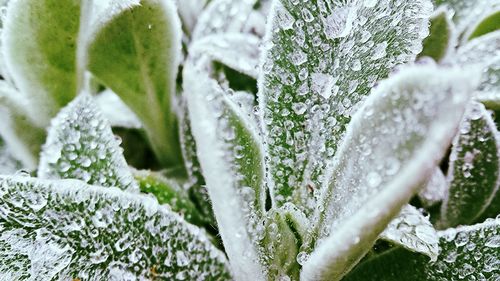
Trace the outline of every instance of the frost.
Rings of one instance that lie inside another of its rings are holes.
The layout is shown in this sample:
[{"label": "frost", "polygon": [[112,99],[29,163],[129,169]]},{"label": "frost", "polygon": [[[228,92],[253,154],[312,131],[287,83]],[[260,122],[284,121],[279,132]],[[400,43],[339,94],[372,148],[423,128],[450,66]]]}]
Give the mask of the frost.
[{"label": "frost", "polygon": [[22,168],[22,164],[13,156],[10,150],[2,138],[0,136],[0,174],[3,175],[12,174],[21,169]]},{"label": "frost", "polygon": [[[445,152],[455,133],[471,93],[477,82],[477,75],[460,69],[441,69],[433,65],[410,67],[401,71],[378,86],[355,115],[348,128],[342,144],[332,163],[328,188],[322,195],[316,215],[315,229],[311,233],[310,240],[315,241],[316,249],[303,269],[301,276],[310,280],[340,277],[362,257],[390,221],[428,179]],[[386,163],[379,160],[396,158]]]},{"label": "frost", "polygon": [[255,78],[258,76],[259,50],[260,39],[250,34],[232,33],[225,33],[223,34],[209,35],[195,42],[191,47],[191,52],[196,53],[203,53],[212,59],[249,76]]},{"label": "frost", "polygon": [[201,14],[197,24],[194,29],[192,37],[194,42],[195,41],[209,35],[223,33],[235,33],[243,31],[246,23],[249,18],[255,4],[257,0],[212,0]]},{"label": "frost", "polygon": [[425,207],[431,207],[437,204],[442,201],[445,197],[449,187],[449,185],[443,173],[440,168],[436,168],[434,172],[429,180],[422,190],[418,194],[420,200]]},{"label": "frost", "polygon": [[499,149],[500,145],[499,134],[490,114],[482,104],[474,102],[469,107],[460,127],[459,133],[453,143],[448,174],[449,188],[442,206],[440,227],[446,227],[470,224],[481,215],[488,206],[498,189],[500,182],[499,178],[500,156]]},{"label": "frost", "polygon": [[210,60],[206,55],[193,53],[189,59],[184,69],[184,88],[187,99],[191,124],[196,142],[197,153],[199,158],[220,231],[226,251],[232,262],[233,270],[237,276],[250,276],[254,279],[262,279],[263,272],[260,258],[258,254],[258,245],[265,233],[262,227],[264,220],[265,192],[263,188],[263,180],[264,174],[261,151],[261,145],[258,141],[256,130],[240,108],[228,98],[228,93],[210,75]]},{"label": "frost", "polygon": [[[201,230],[184,222],[180,217],[159,206],[155,200],[135,194],[130,194],[113,188],[105,189],[89,186],[79,181],[70,180],[54,181],[40,180],[23,177],[1,177],[0,182],[0,244],[2,248],[0,268],[0,279],[11,278],[10,280],[95,280],[94,278],[110,280],[127,276],[140,279],[191,280],[231,280],[224,254],[214,248]],[[47,203],[38,210],[30,209],[29,200],[33,196],[39,196]]]},{"label": "frost", "polygon": [[138,190],[137,184],[134,179],[122,154],[123,150],[119,147],[120,142],[115,137],[108,122],[102,115],[92,97],[86,94],[81,94],[58,114],[52,121],[48,134],[47,141],[42,150],[38,174],[39,178],[50,179],[79,179],[89,184],[110,187],[118,187],[125,190],[134,191]]},{"label": "frost", "polygon": [[113,127],[134,128],[138,129],[142,127],[142,125],[140,121],[136,115],[130,109],[118,96],[110,90],[105,90],[97,95],[95,98],[95,101],[99,107],[105,119],[109,121],[110,125]]},{"label": "frost", "polygon": [[430,257],[432,261],[436,261],[439,253],[439,239],[436,231],[430,222],[428,217],[424,217],[416,208],[410,205],[406,205],[402,210],[398,216],[393,220],[391,222],[380,236],[384,240],[394,243],[412,251],[422,253]]},{"label": "frost", "polygon": [[[394,67],[414,59],[421,49],[421,41],[428,33],[428,20],[432,11],[432,6],[429,0],[409,1],[386,0],[382,1],[304,1],[280,0],[274,2],[268,24],[268,32],[263,44],[262,74],[259,78],[259,103],[267,149],[267,154],[272,196],[278,206],[288,202],[293,202],[308,214],[312,213],[317,200],[319,189],[324,185],[325,159],[331,159],[353,114],[378,80],[385,78]],[[318,192],[309,192],[308,185]],[[299,105],[300,110],[294,110]]]},{"label": "frost", "polygon": [[439,244],[442,249],[437,260],[430,263],[427,257],[414,253],[410,253],[402,248],[396,249],[368,260],[355,269],[343,280],[350,281],[362,281],[366,280],[381,281],[404,280],[424,280],[433,281],[456,280],[497,280],[500,276],[500,257],[498,253],[498,243],[500,235],[500,219],[490,219],[483,223],[465,227],[453,228],[438,232]]}]

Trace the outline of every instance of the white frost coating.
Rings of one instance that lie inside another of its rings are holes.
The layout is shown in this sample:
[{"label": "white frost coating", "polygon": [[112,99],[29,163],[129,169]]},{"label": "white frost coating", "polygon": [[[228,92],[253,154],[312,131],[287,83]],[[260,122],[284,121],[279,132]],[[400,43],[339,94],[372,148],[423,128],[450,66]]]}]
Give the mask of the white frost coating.
[{"label": "white frost coating", "polygon": [[188,33],[192,31],[196,25],[197,22],[200,15],[203,11],[206,4],[210,0],[175,0],[178,8],[179,15],[181,19],[183,24],[186,28]]},{"label": "white frost coating", "polygon": [[[430,176],[445,152],[455,133],[467,103],[478,79],[477,74],[461,69],[441,69],[433,65],[409,67],[383,82],[369,97],[350,123],[343,142],[333,163],[329,187],[322,196],[323,207],[319,211],[318,240],[316,249],[304,266],[301,276],[305,280],[338,280],[352,268],[373,244],[377,237]],[[394,170],[387,169],[386,165],[397,166]],[[380,163],[380,159],[387,159],[384,163]],[[393,138],[395,134],[401,138]]]},{"label": "white frost coating", "polygon": [[425,207],[430,207],[435,205],[442,201],[445,197],[447,190],[449,186],[446,180],[445,176],[439,167],[437,167],[429,180],[422,190],[418,194],[420,200]]},{"label": "white frost coating", "polygon": [[279,206],[289,201],[298,206],[308,215],[314,212],[318,196],[323,185],[327,161],[334,156],[349,120],[378,81],[386,77],[394,67],[413,60],[422,49],[422,39],[428,35],[428,22],[433,9],[430,0],[407,1],[390,0],[376,1],[340,1],[326,0],[310,1],[274,0],[268,19],[267,32],[262,44],[261,71],[258,81],[260,116],[267,148],[266,155],[272,199]]},{"label": "white frost coating", "polygon": [[187,97],[189,113],[194,136],[196,141],[197,151],[217,221],[221,235],[235,275],[238,280],[264,280],[263,268],[259,261],[259,257],[255,244],[256,234],[252,238],[249,220],[256,215],[243,206],[247,204],[238,190],[245,187],[238,186],[237,177],[239,171],[232,169],[235,156],[228,156],[227,142],[234,138],[234,131],[219,132],[222,123],[226,122],[224,118],[224,92],[217,83],[208,76],[208,71],[200,67],[207,64],[202,58],[196,66],[194,60],[188,60],[184,70],[184,89]]},{"label": "white frost coating", "polygon": [[258,74],[259,56],[260,54],[259,49],[260,39],[250,34],[234,33],[225,33],[223,34],[208,35],[194,42],[190,49],[190,53],[202,53],[209,56],[213,60],[218,61],[236,70],[254,78],[257,78]]},{"label": "white frost coating", "polygon": [[52,121],[49,129],[46,143],[42,150],[38,172],[38,177],[45,179],[79,179],[87,183],[108,187],[116,187],[134,192],[138,192],[138,187],[126,162],[122,153],[123,149],[119,146],[119,142],[115,137],[108,122],[102,115],[92,97],[87,94],[81,94],[58,114]]},{"label": "white frost coating", "polygon": [[432,261],[436,261],[439,254],[439,238],[435,229],[429,220],[429,217],[425,217],[421,212],[411,205],[405,205],[396,218],[391,221],[385,230],[381,233],[380,238],[402,246],[407,249],[424,254],[430,257]]},{"label": "white frost coating", "polygon": [[158,279],[163,280],[231,280],[225,255],[213,246],[203,231],[196,227],[187,223],[178,215],[158,203],[155,198],[124,192],[116,188],[105,188],[87,185],[80,181],[70,180],[42,180],[26,177],[0,177],[0,245],[3,249],[0,253],[0,280],[94,280],[95,276],[100,280],[124,280],[125,276],[140,280]]},{"label": "white frost coating", "polygon": [[192,38],[193,42],[211,34],[224,33],[234,33],[241,32],[245,26],[256,0],[212,0],[201,14],[197,24],[194,29]]},{"label": "white frost coating", "polygon": [[142,127],[142,124],[135,113],[121,100],[119,96],[112,91],[108,89],[103,92],[99,94],[95,97],[95,101],[100,108],[105,119],[107,119],[112,127],[118,127],[138,129]]},{"label": "white frost coating", "polygon": [[448,62],[464,66],[476,66],[481,68],[483,72],[482,79],[476,94],[477,99],[486,101],[497,105],[500,101],[500,31],[496,31],[474,39],[458,49],[455,55],[449,57]]}]

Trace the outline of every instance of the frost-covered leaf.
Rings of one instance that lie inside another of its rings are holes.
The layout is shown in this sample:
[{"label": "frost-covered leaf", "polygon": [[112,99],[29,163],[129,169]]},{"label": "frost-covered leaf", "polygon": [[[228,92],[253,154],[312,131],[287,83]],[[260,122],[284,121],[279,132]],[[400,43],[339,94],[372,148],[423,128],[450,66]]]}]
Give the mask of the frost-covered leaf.
[{"label": "frost-covered leaf", "polygon": [[45,130],[33,124],[30,119],[26,114],[25,110],[28,106],[26,99],[20,98],[20,93],[11,85],[6,80],[0,80],[0,135],[7,145],[13,156],[22,162],[22,167],[31,170],[36,169],[40,149],[45,140],[46,135]]},{"label": "frost-covered leaf", "polygon": [[204,225],[206,223],[206,219],[199,213],[195,205],[189,198],[187,191],[182,187],[180,183],[175,180],[167,178],[160,174],[160,173],[148,171],[134,171],[134,176],[138,183],[141,191],[143,193],[154,195],[160,204],[168,204],[173,212],[177,213],[183,217],[187,221],[193,224],[200,226]]},{"label": "frost-covered leaf", "polygon": [[469,40],[482,36],[489,33],[500,29],[500,10],[498,10],[487,17],[476,26],[472,33],[469,37]]},{"label": "frost-covered leaf", "polygon": [[197,24],[194,29],[192,37],[193,41],[200,39],[208,35],[223,33],[237,33],[242,31],[257,0],[212,0],[207,6],[200,16]]},{"label": "frost-covered leaf", "polygon": [[500,182],[500,137],[491,115],[482,104],[474,102],[468,108],[460,127],[459,133],[454,140],[450,157],[449,169],[447,175],[450,186],[442,206],[439,227],[444,228],[472,224],[488,206],[498,189]]},{"label": "frost-covered leaf", "polygon": [[50,118],[56,115],[60,107],[64,106],[77,95],[76,54],[80,16],[80,1],[68,0],[48,0],[44,1],[32,0],[19,0],[9,2],[2,38],[3,51],[7,70],[24,97],[29,101],[31,122],[43,127],[49,124]]},{"label": "frost-covered leaf", "polygon": [[220,231],[226,251],[231,261],[235,275],[243,280],[251,278],[255,280],[264,279],[262,267],[257,247],[264,234],[263,227],[265,207],[265,192],[263,184],[264,173],[261,146],[256,134],[256,130],[237,106],[230,100],[229,93],[210,77],[211,59],[201,54],[192,54],[184,69],[184,93],[187,99],[192,129],[196,142],[197,153],[199,158]]},{"label": "frost-covered leaf", "polygon": [[142,0],[137,2],[141,5],[135,5],[119,13],[96,30],[89,40],[88,49],[88,66],[91,72],[105,85],[115,92],[137,115],[142,122],[156,156],[162,164],[174,166],[182,163],[182,159],[178,137],[178,128],[176,115],[173,110],[176,85],[175,81],[181,53],[181,25],[172,0]]},{"label": "frost-covered leaf", "polygon": [[458,49],[456,55],[449,58],[450,62],[470,67],[478,67],[482,69],[483,73],[481,84],[478,88],[477,99],[483,102],[489,107],[496,108],[500,107],[500,31],[496,31],[475,39]]},{"label": "frost-covered leaf", "polygon": [[9,148],[1,137],[0,138],[0,174],[3,175],[13,174],[19,170],[23,167],[22,163],[12,155],[12,153]]},{"label": "frost-covered leaf", "polygon": [[439,61],[444,58],[449,51],[454,47],[452,43],[453,24],[450,19],[449,14],[446,10],[441,10],[435,13],[431,19],[431,24],[430,33],[428,37],[423,41],[423,51],[419,55],[419,57],[432,57],[435,61]]},{"label": "frost-covered leaf", "polygon": [[131,111],[129,107],[114,93],[110,90],[105,90],[97,95],[95,98],[95,102],[97,103],[101,110],[103,115],[109,122],[112,127],[132,128],[137,129],[142,127],[141,121],[140,121],[135,113]]},{"label": "frost-covered leaf", "polygon": [[500,239],[500,218],[472,226],[462,227],[439,232],[441,252],[436,262],[430,262],[427,257],[398,248],[391,250],[385,253],[367,260],[356,268],[343,280],[348,281],[390,281],[394,280],[403,281],[423,280],[430,281],[469,280],[500,280],[500,261],[499,257]]},{"label": "frost-covered leaf", "polygon": [[89,184],[107,187],[118,187],[124,190],[134,191],[139,190],[136,183],[122,153],[119,142],[115,137],[108,122],[104,117],[90,95],[81,94],[61,111],[52,121],[48,133],[47,140],[42,150],[38,172],[38,177],[45,179],[79,179]]},{"label": "frost-covered leaf", "polygon": [[259,54],[259,49],[260,39],[250,34],[236,33],[225,33],[223,34],[209,35],[197,41],[191,48],[191,52],[203,53],[208,56],[213,60],[221,63],[229,67],[256,79],[258,75]]},{"label": "frost-covered leaf", "polygon": [[13,280],[97,280],[133,280],[137,278],[143,280],[231,280],[224,254],[215,249],[201,230],[184,222],[182,218],[159,205],[155,199],[125,192],[112,188],[106,189],[85,185],[82,181],[66,180],[51,181],[33,179],[25,177],[0,177],[0,244],[2,248],[0,255],[0,279]]},{"label": "frost-covered leaf", "polygon": [[328,188],[322,195],[319,205],[315,229],[311,232],[313,241],[317,238],[315,250],[303,268],[301,276],[307,280],[338,280],[350,270],[364,255],[392,219],[429,178],[446,151],[456,131],[467,103],[478,79],[475,73],[458,68],[454,69],[440,68],[434,65],[409,67],[383,82],[372,93],[350,123],[342,144],[332,164]]},{"label": "frost-covered leaf", "polygon": [[420,200],[424,207],[431,207],[439,203],[445,198],[449,185],[444,174],[443,173],[440,168],[435,168],[435,169],[431,177],[427,183],[423,188],[418,194]]},{"label": "frost-covered leaf", "polygon": [[380,238],[399,246],[401,246],[411,251],[421,253],[426,255],[434,261],[437,259],[439,252],[439,248],[438,244],[439,240],[437,233],[433,226],[430,222],[428,217],[423,216],[416,208],[410,205],[406,205],[401,211],[395,219],[391,221],[385,230],[381,233]]},{"label": "frost-covered leaf", "polygon": [[264,47],[262,73],[259,79],[259,101],[265,127],[265,136],[268,149],[269,168],[272,184],[271,195],[278,206],[290,201],[302,206],[309,214],[315,205],[316,190],[320,188],[326,160],[332,157],[351,117],[362,101],[379,79],[385,78],[394,66],[413,60],[422,49],[421,40],[427,36],[429,19],[433,6],[428,0],[408,1],[385,0],[381,1],[341,1],[323,0],[302,2],[290,0],[276,0],[272,9],[269,21],[267,37]]},{"label": "frost-covered leaf", "polygon": [[184,31],[189,34],[190,34],[196,25],[199,17],[205,7],[206,4],[210,2],[210,0],[176,0],[179,15],[181,19]]}]

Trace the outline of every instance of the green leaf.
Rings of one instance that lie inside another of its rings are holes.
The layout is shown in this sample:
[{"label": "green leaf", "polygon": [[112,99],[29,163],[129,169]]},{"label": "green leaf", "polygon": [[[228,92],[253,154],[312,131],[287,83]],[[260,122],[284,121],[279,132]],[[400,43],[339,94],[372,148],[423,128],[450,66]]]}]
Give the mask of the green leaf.
[{"label": "green leaf", "polygon": [[142,193],[150,194],[154,195],[160,204],[165,204],[169,205],[173,212],[177,213],[183,217],[188,222],[200,226],[205,226],[206,220],[198,211],[195,205],[189,198],[187,191],[183,188],[179,182],[167,178],[160,174],[160,173],[148,171],[134,171],[134,176],[138,183]]},{"label": "green leaf", "polygon": [[203,54],[191,53],[183,71],[184,85],[184,93],[187,99],[192,130],[196,141],[197,154],[199,158],[223,242],[227,253],[232,262],[232,267],[236,276],[243,279],[249,276],[257,280],[263,280],[263,270],[258,249],[258,245],[264,234],[263,226],[265,218],[265,191],[263,183],[264,175],[262,148],[256,129],[248,118],[231,99],[228,90],[223,88],[211,76],[211,59]]},{"label": "green leaf", "polygon": [[428,21],[433,7],[428,0],[410,1],[336,1],[328,0],[300,2],[289,0],[276,0],[272,8],[264,48],[262,72],[259,81],[259,99],[265,132],[269,173],[271,180],[271,194],[274,204],[279,206],[289,201],[299,206],[308,214],[312,213],[323,181],[326,165],[336,152],[338,144],[352,115],[378,80],[386,77],[391,69],[400,64],[412,61],[421,50],[421,42],[428,34]]},{"label": "green leaf", "polygon": [[29,112],[32,122],[41,127],[48,125],[51,118],[56,115],[60,107],[64,106],[77,95],[77,62],[76,58],[80,16],[80,1],[68,0],[21,0],[9,2],[6,19],[4,23],[2,44],[7,70],[23,96],[29,101]]},{"label": "green leaf", "polygon": [[107,187],[118,187],[124,190],[138,191],[138,187],[126,162],[118,141],[115,137],[108,122],[102,115],[92,97],[87,94],[81,94],[67,106],[52,120],[47,139],[41,154],[38,176],[43,179],[79,179],[89,184]]},{"label": "green leaf", "polygon": [[438,240],[439,240],[437,233],[433,226],[430,222],[428,217],[424,217],[416,208],[410,205],[406,205],[395,219],[391,221],[380,237],[382,239],[398,246],[401,246],[411,251],[421,253],[426,255],[434,261],[437,259],[439,252]]},{"label": "green leaf", "polygon": [[446,55],[452,46],[451,42],[452,30],[452,24],[449,18],[448,11],[442,10],[441,12],[434,15],[431,19],[431,24],[430,33],[428,37],[423,41],[423,51],[419,55],[419,57],[430,57],[437,61],[442,60]]},{"label": "green leaf", "polygon": [[342,144],[332,164],[328,187],[322,195],[317,213],[315,227],[311,232],[311,239],[317,247],[304,265],[301,276],[305,280],[338,280],[348,272],[369,250],[379,235],[412,197],[427,181],[444,155],[456,132],[466,105],[478,80],[475,73],[458,68],[454,69],[440,68],[432,64],[424,66],[414,66],[403,70],[381,83],[371,94],[350,123]]},{"label": "green leaf", "polygon": [[470,40],[500,29],[500,10],[493,13],[484,19],[482,22],[477,25],[475,29],[469,37],[468,39]]},{"label": "green leaf", "polygon": [[467,225],[474,222],[488,206],[498,189],[500,182],[500,139],[498,131],[490,113],[480,104],[475,102],[470,105],[462,122],[459,133],[455,138],[452,149],[448,173],[448,179],[450,187],[442,205],[439,225],[442,229],[459,225]]},{"label": "green leaf", "polygon": [[223,253],[214,248],[201,230],[184,222],[179,216],[160,206],[155,199],[120,191],[114,188],[105,189],[86,185],[81,181],[67,180],[50,181],[34,179],[26,177],[0,177],[0,244],[2,248],[0,268],[0,278],[11,280],[88,280],[95,277],[107,280],[155,279],[174,280],[230,280],[230,273]]},{"label": "green leaf", "polygon": [[192,37],[193,41],[196,41],[204,37],[212,34],[229,33],[237,33],[243,31],[252,10],[257,0],[212,0],[207,6],[204,11],[200,14],[198,22],[194,29]]},{"label": "green leaf", "polygon": [[150,0],[143,0],[137,5],[133,5],[117,14],[92,32],[88,44],[88,68],[102,83],[114,91],[137,115],[142,122],[147,135],[158,160],[165,166],[175,166],[182,163],[182,159],[178,137],[178,122],[174,110],[177,69],[180,61],[181,51],[181,30],[180,21],[176,12],[175,6],[171,0],[156,1]]},{"label": "green leaf", "polygon": [[499,280],[500,272],[498,250],[500,246],[500,220],[496,219],[472,226],[467,226],[439,232],[441,252],[436,262],[429,262],[427,257],[398,248],[393,249],[385,253],[367,260],[356,268],[343,280],[348,281],[389,281],[396,280],[400,281],[421,280],[434,281],[457,280]]}]

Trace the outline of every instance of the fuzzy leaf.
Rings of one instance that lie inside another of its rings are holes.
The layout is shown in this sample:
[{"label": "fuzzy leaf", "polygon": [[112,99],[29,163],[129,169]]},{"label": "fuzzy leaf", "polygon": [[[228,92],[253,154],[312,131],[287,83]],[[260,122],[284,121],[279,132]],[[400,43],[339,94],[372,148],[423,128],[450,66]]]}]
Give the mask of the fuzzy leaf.
[{"label": "fuzzy leaf", "polygon": [[185,94],[187,99],[192,129],[196,142],[197,152],[203,171],[223,242],[227,253],[230,258],[235,275],[243,280],[258,279],[263,279],[263,270],[259,260],[257,245],[264,234],[262,228],[265,203],[265,191],[263,185],[264,169],[263,171],[261,145],[257,138],[256,130],[241,112],[237,105],[230,100],[229,95],[210,75],[211,60],[207,56],[192,53],[190,58],[186,64],[183,72]]},{"label": "fuzzy leaf", "polygon": [[356,268],[343,280],[348,281],[363,281],[367,280],[376,281],[404,281],[423,280],[430,281],[465,280],[499,280],[500,276],[499,256],[500,238],[500,218],[472,226],[462,227],[439,232],[441,252],[436,262],[429,262],[427,257],[414,253],[409,252],[401,248],[396,248],[367,260]]},{"label": "fuzzy leaf", "polygon": [[4,80],[0,80],[0,120],[0,134],[2,138],[15,158],[21,161],[23,167],[30,170],[34,170],[37,166],[38,156],[41,147],[45,140],[46,136],[45,130],[33,124],[30,119],[26,114],[25,110],[28,106],[25,99],[19,97],[20,93],[9,83]]},{"label": "fuzzy leaf", "polygon": [[267,40],[264,44],[262,73],[259,79],[259,99],[265,127],[265,136],[269,152],[267,156],[272,190],[273,201],[279,206],[289,201],[302,207],[309,214],[316,205],[317,192],[309,192],[320,188],[327,159],[331,159],[335,153],[339,142],[352,115],[378,80],[386,77],[391,69],[400,64],[413,60],[422,49],[421,41],[428,35],[428,21],[433,8],[429,0],[407,1],[386,0],[382,1],[335,1],[329,0],[309,1],[299,4],[291,0],[276,0],[272,9],[268,26]]},{"label": "fuzzy leaf", "polygon": [[138,187],[128,167],[119,144],[113,133],[109,124],[100,111],[90,95],[81,94],[58,114],[51,122],[46,143],[43,148],[38,171],[38,177],[45,179],[79,179],[89,184],[107,187],[118,187],[124,190],[137,191]]},{"label": "fuzzy leaf", "polygon": [[442,69],[432,65],[418,67],[416,66],[405,69],[382,83],[372,93],[350,123],[342,144],[332,164],[328,188],[322,195],[318,209],[316,226],[312,233],[313,242],[317,236],[316,248],[303,268],[301,276],[307,280],[338,280],[344,275],[363,257],[373,244],[378,236],[392,219],[429,178],[446,151],[455,133],[466,105],[475,86],[477,75],[462,69]]},{"label": "fuzzy leaf", "polygon": [[403,207],[403,208],[398,216],[393,220],[389,224],[379,237],[396,245],[401,246],[411,251],[421,253],[426,255],[434,261],[437,259],[439,252],[439,239],[436,231],[430,222],[428,217],[424,217],[416,208],[410,205]]},{"label": "fuzzy leaf", "polygon": [[21,162],[13,156],[9,148],[1,137],[0,138],[0,175],[4,175],[13,174],[22,168],[23,166]]},{"label": "fuzzy leaf", "polygon": [[434,172],[429,180],[422,190],[419,192],[418,196],[423,205],[428,208],[434,206],[440,202],[444,199],[448,189],[449,189],[449,185],[444,174],[443,173],[440,168],[435,168]]},{"label": "fuzzy leaf", "polygon": [[112,127],[117,127],[134,129],[138,129],[142,127],[142,125],[136,114],[130,110],[130,108],[114,93],[110,90],[105,90],[97,95],[95,98],[95,101],[98,105],[102,113],[109,122]]},{"label": "fuzzy leaf", "polygon": [[51,118],[56,115],[59,109],[73,99],[77,95],[76,52],[79,28],[80,12],[80,1],[68,0],[21,0],[9,2],[6,19],[4,23],[3,37],[2,41],[5,61],[7,69],[22,95],[29,101],[31,121],[41,127],[48,125]]},{"label": "fuzzy leaf", "polygon": [[211,59],[227,66],[251,77],[256,79],[258,75],[259,54],[259,49],[260,39],[250,34],[236,33],[225,33],[223,34],[209,35],[197,41],[191,48],[191,52],[203,53],[210,57]]},{"label": "fuzzy leaf", "polygon": [[489,33],[500,29],[500,10],[493,13],[487,17],[481,22],[477,25],[472,33],[469,37],[469,40],[482,36]]},{"label": "fuzzy leaf", "polygon": [[460,225],[467,225],[473,223],[487,207],[498,189],[500,182],[500,137],[490,113],[486,111],[483,105],[478,103],[472,103],[468,109],[460,127],[460,130],[453,143],[448,173],[448,179],[450,186],[441,208],[441,220],[439,224],[440,229]]},{"label": "fuzzy leaf", "polygon": [[468,66],[473,66],[481,68],[483,71],[483,75],[481,83],[478,89],[477,98],[479,100],[485,104],[490,108],[500,108],[500,30],[477,38],[471,41],[462,47],[458,49],[457,53],[454,57],[450,59],[453,63]]},{"label": "fuzzy leaf", "polygon": [[33,179],[25,177],[0,177],[0,243],[3,247],[0,256],[0,278],[10,280],[88,280],[96,277],[107,280],[161,279],[170,280],[200,279],[223,280],[231,280],[224,254],[214,248],[200,229],[186,223],[180,217],[161,206],[154,199],[121,191],[114,188],[105,189],[89,186],[80,181],[68,180],[49,181]]},{"label": "fuzzy leaf", "polygon": [[229,33],[236,33],[242,31],[257,0],[214,0],[209,3],[205,9],[200,15],[198,22],[194,29],[192,39],[195,41],[212,34]]},{"label": "fuzzy leaf", "polygon": [[452,24],[449,18],[447,11],[442,10],[442,11],[434,15],[431,19],[431,24],[430,33],[428,37],[423,41],[423,51],[419,55],[419,57],[432,57],[435,61],[439,61],[445,57],[451,46]]},{"label": "fuzzy leaf", "polygon": [[197,210],[195,205],[189,198],[187,191],[176,181],[167,178],[158,173],[147,171],[134,171],[134,176],[138,183],[142,193],[150,194],[154,195],[160,204],[168,204],[172,210],[182,216],[186,221],[199,226],[205,225],[205,220]]},{"label": "fuzzy leaf", "polygon": [[155,1],[151,0],[141,0],[139,5],[132,6],[119,13],[96,30],[89,40],[88,49],[88,66],[91,72],[105,85],[114,91],[137,115],[142,122],[156,156],[163,165],[169,165],[173,166],[182,163],[178,133],[177,118],[173,110],[177,71],[181,54],[181,32],[180,21],[177,15],[174,3],[170,0]]}]

